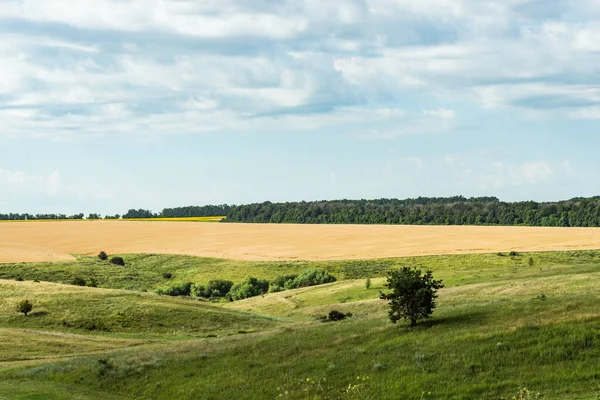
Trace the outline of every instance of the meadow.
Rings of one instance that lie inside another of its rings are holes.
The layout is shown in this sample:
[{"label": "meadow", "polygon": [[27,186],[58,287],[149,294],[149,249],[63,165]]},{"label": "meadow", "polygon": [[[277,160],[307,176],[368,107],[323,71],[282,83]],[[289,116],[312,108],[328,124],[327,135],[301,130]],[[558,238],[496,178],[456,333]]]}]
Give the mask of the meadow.
[{"label": "meadow", "polygon": [[[246,261],[159,254],[121,254],[127,264],[123,268],[85,255],[69,261],[0,264],[0,341],[0,398],[21,399],[136,399],[305,398],[406,399],[494,399],[533,398],[558,399],[600,399],[600,311],[597,306],[600,280],[600,251],[553,252],[426,256],[375,260],[306,261]],[[192,298],[161,296],[152,293],[173,283],[189,281],[203,283],[219,277],[237,282],[247,275],[268,279],[309,268],[325,268],[339,279],[335,283],[268,294],[235,302],[213,303]],[[394,325],[387,318],[387,302],[378,299],[388,270],[406,264],[432,269],[436,278],[445,280],[434,316],[411,330],[405,323]],[[333,309],[352,313],[354,317],[338,322],[322,323],[316,319]],[[15,302],[26,297],[34,303],[34,310],[26,317],[15,312]],[[75,277],[97,280],[98,288],[68,285]],[[372,277],[372,286],[366,290],[365,277]],[[171,279],[164,279],[163,272],[171,272]]]}]

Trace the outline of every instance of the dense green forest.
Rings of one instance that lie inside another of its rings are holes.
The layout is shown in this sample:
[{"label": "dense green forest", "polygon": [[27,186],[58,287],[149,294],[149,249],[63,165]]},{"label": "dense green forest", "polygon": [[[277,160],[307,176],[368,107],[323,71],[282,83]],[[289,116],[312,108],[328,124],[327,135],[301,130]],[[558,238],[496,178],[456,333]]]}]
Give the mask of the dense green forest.
[{"label": "dense green forest", "polygon": [[227,215],[226,222],[269,223],[311,223],[318,224],[329,223],[352,224],[420,224],[443,225],[515,225],[581,227],[600,227],[600,197],[586,199],[580,198],[555,203],[519,202],[502,202],[492,197],[468,199],[460,196],[449,198],[424,198],[403,200],[391,199],[367,200],[349,200],[285,203],[274,203],[268,202],[231,207]]},{"label": "dense green forest", "polygon": [[[588,227],[600,227],[600,196],[585,198],[580,197],[558,202],[503,202],[495,197],[471,197],[455,196],[446,197],[403,199],[347,200],[275,203],[267,202],[236,206],[222,205],[190,206],[165,209],[158,213],[143,209],[130,209],[122,218],[164,218],[226,216],[225,222],[261,223],[346,224],[419,224],[442,225],[516,225],[539,226]],[[0,214],[0,220],[71,219],[83,219],[84,213],[68,216],[61,214]],[[88,219],[101,217],[97,214],[89,214]],[[117,220],[119,215],[104,217]]]}]

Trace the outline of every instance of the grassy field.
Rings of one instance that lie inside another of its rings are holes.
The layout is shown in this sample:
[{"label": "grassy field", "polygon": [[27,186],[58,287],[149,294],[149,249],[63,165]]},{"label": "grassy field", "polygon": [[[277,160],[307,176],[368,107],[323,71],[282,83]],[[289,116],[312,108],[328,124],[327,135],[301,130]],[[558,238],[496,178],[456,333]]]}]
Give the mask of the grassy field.
[{"label": "grassy field", "polygon": [[[86,256],[64,263],[0,264],[0,341],[0,398],[33,399],[101,398],[114,399],[218,399],[222,398],[491,399],[534,398],[538,392],[543,399],[600,399],[600,310],[597,305],[600,282],[600,251],[522,254],[515,256],[491,254],[420,257],[364,261],[296,262],[251,262],[162,255],[124,255],[127,267],[117,267]],[[192,299],[166,297],[144,292],[182,281],[204,283],[215,277],[239,281],[248,273],[265,279],[311,267],[326,268],[340,279],[336,283],[275,293],[231,303],[212,304]],[[387,321],[387,303],[378,299],[386,270],[403,265],[423,265],[445,282],[434,317],[413,329]],[[321,323],[315,319],[333,309],[353,313],[355,317],[336,323]],[[66,282],[78,275],[88,280],[93,275],[102,288],[87,288],[42,281]],[[15,302],[26,297],[35,302],[34,312],[25,318],[14,311]],[[365,276],[373,277],[371,289],[365,289]],[[170,271],[174,277],[166,282],[161,273]]]}]

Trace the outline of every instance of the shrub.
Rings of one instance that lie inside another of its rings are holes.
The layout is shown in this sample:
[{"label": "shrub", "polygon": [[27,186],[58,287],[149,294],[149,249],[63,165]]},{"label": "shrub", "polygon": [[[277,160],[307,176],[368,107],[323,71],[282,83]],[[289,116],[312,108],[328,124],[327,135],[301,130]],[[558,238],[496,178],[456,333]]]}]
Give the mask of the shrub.
[{"label": "shrub", "polygon": [[368,277],[365,282],[365,287],[368,291],[370,289],[371,285],[371,279],[372,278]]},{"label": "shrub", "polygon": [[296,288],[312,286],[335,282],[336,278],[328,272],[324,270],[320,269],[308,269],[303,271],[293,280],[291,288]]},{"label": "shrub", "polygon": [[79,277],[75,277],[71,282],[72,285],[81,286],[86,286],[86,282],[83,278]]},{"label": "shrub", "polygon": [[90,278],[87,283],[87,286],[90,287],[94,288],[98,287],[98,283],[97,283],[96,279],[92,278]]},{"label": "shrub", "polygon": [[298,275],[292,274],[290,275],[284,275],[276,277],[270,284],[269,288],[269,292],[274,293],[293,288],[293,283],[297,276]]},{"label": "shrub", "polygon": [[170,272],[166,272],[162,274],[163,278],[166,279],[170,279],[172,278],[172,274]]},{"label": "shrub", "polygon": [[267,293],[269,289],[269,282],[266,280],[261,280],[257,278],[253,277],[247,277],[241,282],[237,284],[233,285],[227,296],[228,300],[239,300],[247,298],[256,296]]},{"label": "shrub", "polygon": [[206,288],[206,291],[209,295],[209,297],[225,297],[230,291],[234,284],[232,281],[226,280],[216,279],[218,280],[210,280]]},{"label": "shrub", "polygon": [[125,266],[124,258],[116,256],[110,259],[110,263],[115,264],[113,265]]},{"label": "shrub", "polygon": [[411,327],[416,325],[418,319],[427,318],[432,314],[436,305],[435,300],[437,297],[437,290],[444,287],[441,280],[437,281],[433,279],[432,272],[427,270],[422,276],[420,269],[407,267],[403,267],[402,269],[390,272],[387,278],[386,287],[393,291],[387,294],[381,293],[381,299],[390,300],[390,305],[389,318],[394,323],[401,319],[410,320]]},{"label": "shrub", "polygon": [[98,258],[103,261],[106,261],[108,258],[108,256],[106,252],[105,251],[101,251],[98,255]]},{"label": "shrub", "polygon": [[532,257],[529,257],[528,261],[528,265],[529,267],[533,267],[535,264],[535,263]]},{"label": "shrub", "polygon": [[343,320],[346,318],[346,314],[345,314],[342,312],[335,310],[331,310],[328,315],[328,320],[331,321],[336,321]]},{"label": "shrub", "polygon": [[29,300],[25,299],[17,303],[17,311],[24,314],[24,316],[28,316],[26,315],[33,309],[33,305]]},{"label": "shrub", "polygon": [[331,322],[340,321],[350,317],[352,317],[352,313],[344,313],[340,311],[336,310],[331,310],[327,316],[322,316],[317,318],[323,322]]},{"label": "shrub", "polygon": [[177,285],[172,286],[166,289],[161,289],[157,290],[157,294],[162,294],[172,296],[189,296],[191,293],[191,289],[193,284],[190,282],[186,282],[188,283],[184,283]]},{"label": "shrub", "polygon": [[514,256],[518,256],[519,254],[519,253],[515,251],[511,251],[509,254],[509,256],[514,257]]}]

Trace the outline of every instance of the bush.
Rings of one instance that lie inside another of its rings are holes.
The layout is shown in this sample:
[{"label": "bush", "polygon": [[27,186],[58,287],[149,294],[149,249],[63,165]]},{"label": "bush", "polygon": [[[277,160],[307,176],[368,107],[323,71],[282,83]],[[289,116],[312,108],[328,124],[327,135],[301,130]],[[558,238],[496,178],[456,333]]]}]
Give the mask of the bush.
[{"label": "bush", "polygon": [[166,289],[161,289],[157,290],[157,294],[172,296],[190,296],[191,292],[192,285],[191,281],[186,283],[183,283],[179,285],[172,286]]},{"label": "bush", "polygon": [[26,315],[33,309],[33,305],[29,300],[25,299],[17,303],[17,311],[24,314],[24,316],[28,316]]},{"label": "bush", "polygon": [[239,300],[260,295],[267,293],[269,289],[269,282],[266,280],[261,280],[257,278],[253,277],[247,277],[240,283],[234,285],[229,292],[227,296],[228,300]]},{"label": "bush", "polygon": [[71,282],[72,285],[81,286],[86,286],[86,282],[83,278],[79,277],[75,277]]},{"label": "bush", "polygon": [[98,254],[98,258],[103,261],[106,261],[108,258],[108,256],[106,252],[102,251]]},{"label": "bush", "polygon": [[168,272],[166,272],[162,274],[163,278],[166,279],[170,279],[172,278],[172,274]]},{"label": "bush", "polygon": [[293,288],[293,283],[297,276],[298,275],[292,274],[290,275],[284,275],[276,277],[270,284],[269,288],[269,292],[274,293]]},{"label": "bush", "polygon": [[90,287],[94,288],[98,287],[98,283],[97,283],[96,279],[92,278],[90,278],[87,283],[87,286]]},{"label": "bush", "polygon": [[336,310],[331,310],[327,316],[323,316],[318,318],[320,321],[325,322],[331,322],[340,321],[350,317],[352,317],[352,313],[344,313],[340,311]]},{"label": "bush", "polygon": [[124,258],[115,256],[110,259],[110,263],[115,264],[113,265],[125,266]]},{"label": "bush", "polygon": [[192,294],[197,297],[208,298],[217,298],[226,297],[234,285],[232,281],[218,279],[209,281],[208,285],[193,285],[191,290]]},{"label": "bush", "polygon": [[368,291],[370,289],[371,285],[371,279],[372,278],[368,277],[365,282],[365,287]]},{"label": "bush", "polygon": [[324,270],[320,269],[308,269],[301,272],[300,275],[295,278],[292,283],[292,288],[298,288],[319,285],[334,282],[336,281],[336,278],[328,272]]},{"label": "bush", "polygon": [[509,254],[509,256],[514,257],[514,256],[518,256],[519,254],[519,253],[515,251],[511,251]]}]

